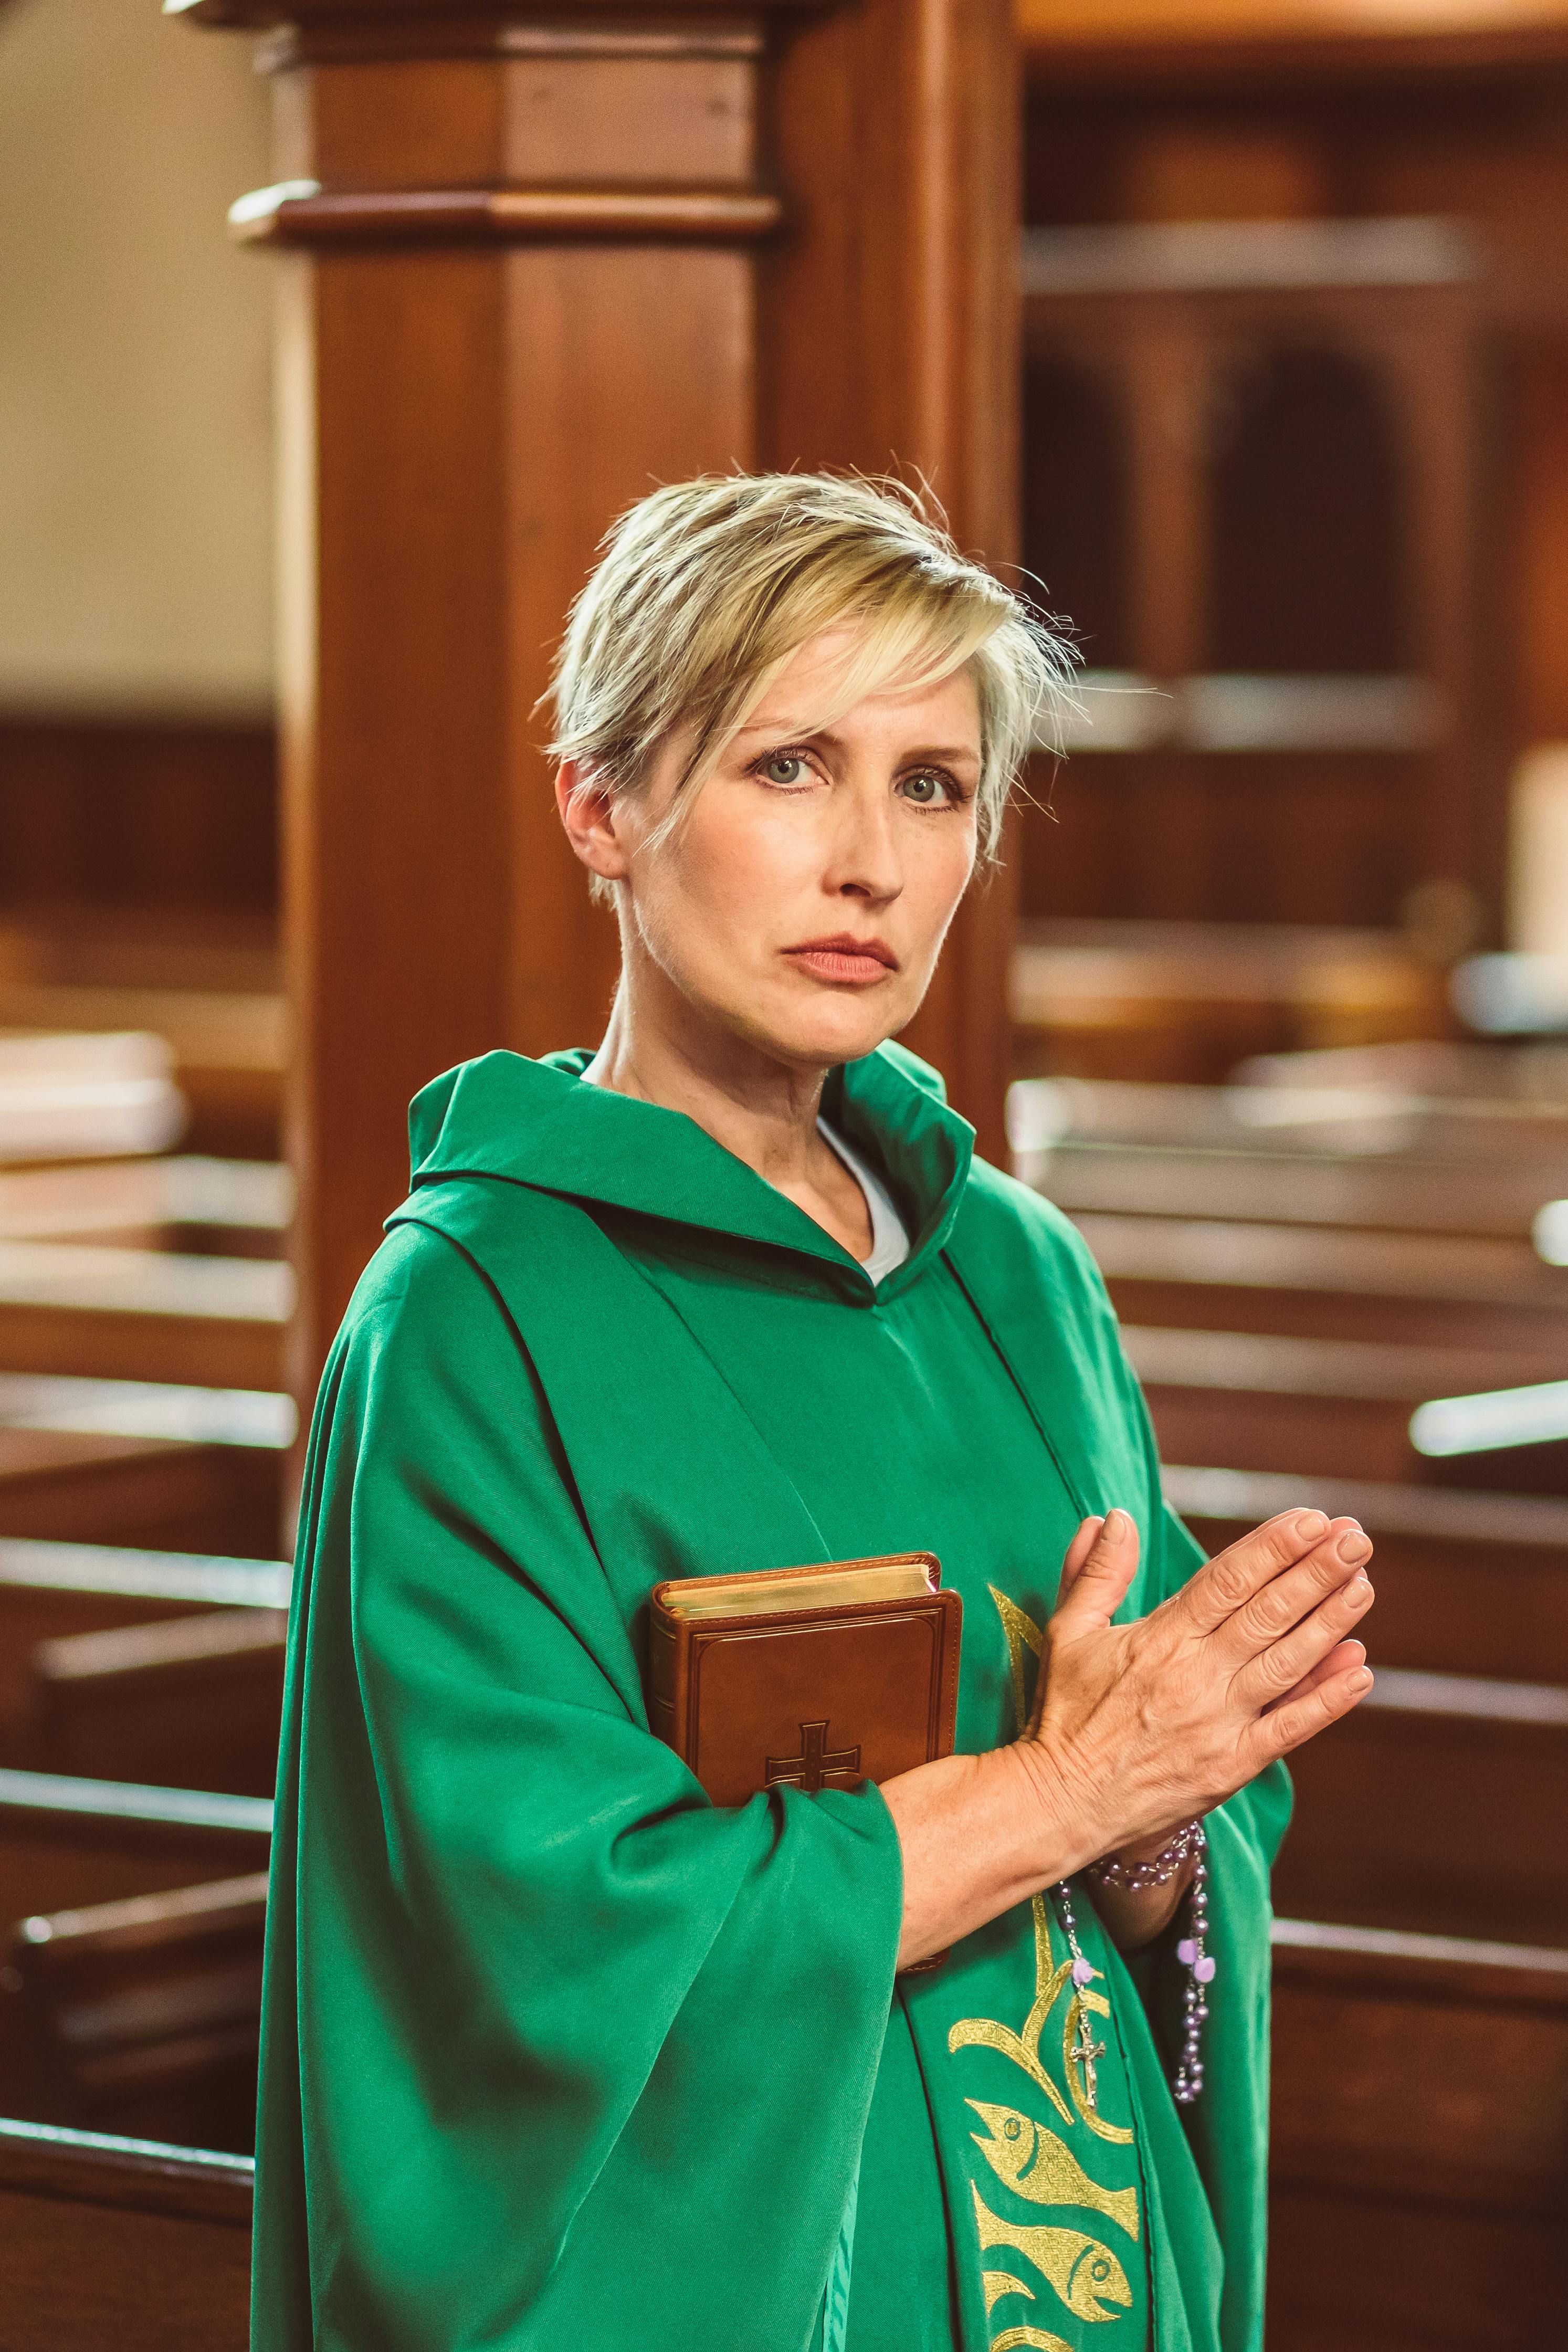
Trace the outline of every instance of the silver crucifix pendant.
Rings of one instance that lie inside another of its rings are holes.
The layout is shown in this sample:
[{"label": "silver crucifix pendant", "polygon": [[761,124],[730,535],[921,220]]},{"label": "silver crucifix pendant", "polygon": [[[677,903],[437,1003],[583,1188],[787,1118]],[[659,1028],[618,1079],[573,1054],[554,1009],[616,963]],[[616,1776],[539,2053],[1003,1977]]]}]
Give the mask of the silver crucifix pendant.
[{"label": "silver crucifix pendant", "polygon": [[1086,2007],[1081,2001],[1078,2006],[1077,2039],[1071,2052],[1071,2059],[1082,2066],[1083,2074],[1083,2097],[1086,2107],[1092,2111],[1097,2106],[1097,2060],[1105,2054],[1105,2045],[1095,2039]]}]

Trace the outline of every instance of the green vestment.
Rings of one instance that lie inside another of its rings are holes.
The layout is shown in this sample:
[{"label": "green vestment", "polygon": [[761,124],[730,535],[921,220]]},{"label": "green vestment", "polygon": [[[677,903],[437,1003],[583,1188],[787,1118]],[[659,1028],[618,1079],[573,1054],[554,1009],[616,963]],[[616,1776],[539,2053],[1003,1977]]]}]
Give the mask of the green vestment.
[{"label": "green vestment", "polygon": [[[1076,1890],[1081,1940],[1101,1974],[1077,2001],[1049,1898],[1019,1906],[961,1943],[936,1972],[894,1979],[902,1892],[897,1834],[876,1790],[781,1790],[720,1811],[647,1727],[642,1677],[647,1592],[659,1579],[928,1549],[966,1603],[957,1747],[977,1752],[1015,1736],[1067,1542],[1082,1516],[1120,1503],[1139,1521],[1144,1561],[1125,1612],[1140,1613],[1188,1576],[1199,1553],[1162,1504],[1149,1423],[1086,1249],[1053,1208],[980,1161],[925,1066],[890,1045],[830,1079],[825,1114],[884,1177],[911,1230],[911,1256],[879,1286],[811,1220],[682,1115],[578,1083],[587,1055],[489,1055],[433,1083],[413,1105],[414,1189],[358,1289],[322,1381],[303,1499],[275,1848],[264,2024],[253,2347],[274,2352],[794,2352],[847,2340],[847,2352],[1251,2352],[1260,2343],[1268,2022],[1268,1865],[1289,1805],[1277,1767],[1210,1820],[1214,1983],[1202,2101],[1179,2112],[1166,2089],[1176,1968],[1167,1946],[1128,1970]],[[1071,2044],[1098,2043],[1096,2105]]]}]

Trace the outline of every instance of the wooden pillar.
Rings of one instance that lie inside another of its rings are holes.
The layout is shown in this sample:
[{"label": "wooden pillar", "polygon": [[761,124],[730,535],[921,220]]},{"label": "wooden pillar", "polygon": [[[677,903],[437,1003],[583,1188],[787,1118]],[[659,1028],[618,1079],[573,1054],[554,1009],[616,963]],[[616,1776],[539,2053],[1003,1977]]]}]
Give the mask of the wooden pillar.
[{"label": "wooden pillar", "polygon": [[[500,1043],[529,1053],[600,1037],[614,978],[615,940],[558,829],[538,704],[565,614],[612,514],[657,482],[734,466],[850,465],[925,476],[965,545],[1005,566],[1016,553],[1015,100],[1007,0],[770,0],[747,11],[704,5],[499,5],[488,0],[185,0],[183,14],[211,25],[273,28],[263,56],[277,88],[277,184],[237,206],[239,232],[279,255],[281,676],[286,805],[286,950],[295,1033],[288,1147],[300,1177],[295,1381],[307,1395],[352,1285],[406,1183],[405,1103],[436,1070]],[[967,906],[913,1042],[944,1065],[956,1098],[999,1156],[1011,897],[1006,878]]]}]

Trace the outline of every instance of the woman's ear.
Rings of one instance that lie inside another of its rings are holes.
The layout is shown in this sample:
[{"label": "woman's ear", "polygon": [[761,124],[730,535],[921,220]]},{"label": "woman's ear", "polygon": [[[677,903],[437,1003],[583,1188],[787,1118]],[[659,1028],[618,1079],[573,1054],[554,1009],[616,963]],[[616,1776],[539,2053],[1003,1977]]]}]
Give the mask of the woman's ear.
[{"label": "woman's ear", "polygon": [[596,875],[611,882],[626,878],[630,869],[626,848],[616,828],[620,803],[592,771],[570,759],[558,768],[555,789],[559,814],[574,854]]}]

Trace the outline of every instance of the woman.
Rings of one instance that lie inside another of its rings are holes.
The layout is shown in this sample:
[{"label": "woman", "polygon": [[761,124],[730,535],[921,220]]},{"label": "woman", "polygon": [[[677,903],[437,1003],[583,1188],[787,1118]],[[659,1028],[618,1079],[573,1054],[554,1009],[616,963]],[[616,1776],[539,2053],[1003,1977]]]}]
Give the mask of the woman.
[{"label": "woman", "polygon": [[[1287,1514],[1208,1565],[1162,1505],[1148,1421],[1093,1266],[1063,1218],[978,1160],[934,1072],[889,1042],[917,1008],[1061,657],[1016,602],[897,496],[855,481],[781,476],[663,489],[623,517],[571,618],[556,679],[561,821],[622,929],[622,977],[598,1051],[483,1057],[430,1085],[413,1106],[413,1191],[360,1286],[323,1379],[304,1499],[277,1836],[259,2142],[255,2345],[379,2352],[883,2352],[1240,2351],[1260,2342],[1270,1862],[1289,1807],[1281,1755],[1354,1705],[1370,1681],[1352,1630],[1371,1597],[1355,1523]],[[929,1549],[966,1602],[956,1755],[890,1781],[716,1808],[647,1726],[643,1675],[647,1592],[657,1580]]]}]

